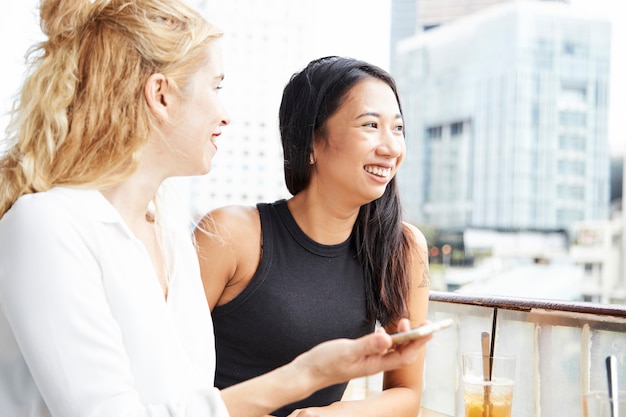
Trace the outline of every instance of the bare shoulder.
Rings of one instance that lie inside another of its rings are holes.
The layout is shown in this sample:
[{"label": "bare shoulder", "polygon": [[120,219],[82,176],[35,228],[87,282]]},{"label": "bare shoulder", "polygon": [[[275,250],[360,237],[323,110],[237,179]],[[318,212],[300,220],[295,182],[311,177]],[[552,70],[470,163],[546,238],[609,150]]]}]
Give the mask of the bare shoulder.
[{"label": "bare shoulder", "polygon": [[213,210],[206,214],[198,224],[194,232],[198,254],[203,268],[207,274],[213,269],[222,267],[227,269],[229,278],[233,276],[236,270],[241,267],[240,263],[251,255],[255,258],[260,246],[261,234],[260,218],[256,207],[230,205]]},{"label": "bare shoulder", "polygon": [[223,243],[228,242],[236,242],[243,237],[247,237],[260,231],[260,219],[256,207],[250,206],[231,205],[215,209],[206,214],[201,220],[195,230],[196,238],[214,240],[218,240]]},{"label": "bare shoulder", "polygon": [[427,241],[423,233],[414,225],[407,222],[403,222],[404,229],[412,238],[418,249],[425,251],[427,250]]},{"label": "bare shoulder", "polygon": [[261,248],[261,233],[260,218],[256,207],[240,206],[233,205],[216,209],[206,214],[194,230],[201,273],[206,295],[210,308],[227,303],[244,289],[257,269],[260,258]]}]

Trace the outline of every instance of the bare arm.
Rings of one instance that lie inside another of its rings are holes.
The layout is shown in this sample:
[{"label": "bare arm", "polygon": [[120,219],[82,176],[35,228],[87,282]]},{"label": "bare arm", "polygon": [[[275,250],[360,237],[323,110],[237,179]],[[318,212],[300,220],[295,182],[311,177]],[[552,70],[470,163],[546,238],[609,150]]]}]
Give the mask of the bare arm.
[{"label": "bare arm", "polygon": [[194,232],[205,294],[211,310],[216,306],[224,304],[231,300],[245,288],[254,274],[258,266],[261,253],[261,231],[259,215],[255,207],[229,206],[209,212],[202,220]]},{"label": "bare arm", "polygon": [[[384,410],[390,411],[392,406],[399,408],[393,412],[395,416],[415,416],[419,411],[421,404],[421,396],[423,385],[423,375],[426,346],[420,351],[416,361],[405,367],[390,371],[385,373],[383,383],[384,394],[397,398],[390,400],[385,400],[383,395],[381,400],[385,401]],[[410,326],[415,327],[427,321],[430,284],[428,261],[428,251],[426,239],[418,229],[410,225],[405,226],[413,233],[416,244],[410,261],[412,278],[410,299],[408,303]]]}]

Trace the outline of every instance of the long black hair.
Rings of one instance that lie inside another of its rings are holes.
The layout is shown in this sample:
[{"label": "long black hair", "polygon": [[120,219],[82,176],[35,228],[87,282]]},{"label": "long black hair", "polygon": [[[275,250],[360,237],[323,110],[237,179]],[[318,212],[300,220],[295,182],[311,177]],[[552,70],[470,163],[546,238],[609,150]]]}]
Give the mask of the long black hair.
[{"label": "long black hair", "polygon": [[[293,75],[284,89],[279,112],[279,124],[284,156],[284,174],[287,187],[291,194],[295,195],[307,187],[310,181],[312,166],[309,162],[312,153],[315,133],[324,129],[327,121],[339,108],[350,89],[361,80],[372,77],[383,81],[393,90],[402,115],[402,110],[395,82],[391,75],[383,69],[363,61],[344,57],[331,56],[313,60],[300,72]],[[412,233],[405,229],[402,220],[402,210],[395,176],[389,183],[381,197],[361,207],[353,231],[354,248],[364,272],[368,313],[368,320],[377,320],[384,326],[408,315],[407,306],[411,280],[409,267],[410,251],[415,247]]]}]

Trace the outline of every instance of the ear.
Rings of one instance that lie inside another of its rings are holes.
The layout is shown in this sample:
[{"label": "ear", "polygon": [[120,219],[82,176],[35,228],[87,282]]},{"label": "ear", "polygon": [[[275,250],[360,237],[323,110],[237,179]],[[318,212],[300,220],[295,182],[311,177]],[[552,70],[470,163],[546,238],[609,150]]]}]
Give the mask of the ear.
[{"label": "ear", "polygon": [[167,119],[171,104],[171,98],[168,81],[164,74],[156,73],[150,76],[144,86],[144,95],[149,108],[159,119],[163,120]]}]

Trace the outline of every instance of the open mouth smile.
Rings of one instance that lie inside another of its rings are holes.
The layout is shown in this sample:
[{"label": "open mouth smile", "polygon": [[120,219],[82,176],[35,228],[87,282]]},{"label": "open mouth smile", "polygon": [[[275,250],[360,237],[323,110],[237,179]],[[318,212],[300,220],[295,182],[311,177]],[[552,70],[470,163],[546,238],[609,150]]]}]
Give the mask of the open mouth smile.
[{"label": "open mouth smile", "polygon": [[390,176],[391,172],[391,168],[385,168],[377,166],[373,166],[369,165],[364,167],[365,171],[373,175],[383,178],[387,178]]}]

